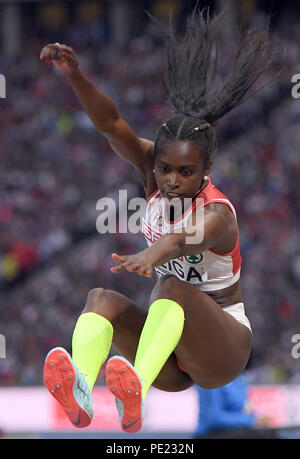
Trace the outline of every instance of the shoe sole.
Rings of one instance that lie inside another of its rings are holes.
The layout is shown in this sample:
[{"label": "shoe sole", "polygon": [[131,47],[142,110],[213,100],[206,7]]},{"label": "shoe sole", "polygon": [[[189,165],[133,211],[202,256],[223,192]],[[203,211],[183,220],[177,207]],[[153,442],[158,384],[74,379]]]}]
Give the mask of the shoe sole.
[{"label": "shoe sole", "polygon": [[113,357],[108,360],[106,367],[106,380],[107,386],[110,391],[116,398],[116,402],[119,413],[121,427],[124,432],[131,433],[136,433],[142,428],[142,399],[141,388],[142,390],[140,379],[132,365],[127,360],[120,357]]},{"label": "shoe sole", "polygon": [[78,375],[73,365],[70,355],[62,348],[56,348],[48,353],[45,360],[43,376],[45,385],[50,393],[62,407],[73,425],[79,428],[87,427],[91,422],[91,418],[87,411],[78,403],[74,394],[74,388],[76,388],[78,383]]}]

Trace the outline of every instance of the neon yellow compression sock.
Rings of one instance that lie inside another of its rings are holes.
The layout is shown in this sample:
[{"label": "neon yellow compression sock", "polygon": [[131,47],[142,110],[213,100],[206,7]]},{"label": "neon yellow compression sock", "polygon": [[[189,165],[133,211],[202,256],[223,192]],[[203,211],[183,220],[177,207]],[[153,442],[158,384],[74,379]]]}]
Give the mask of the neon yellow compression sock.
[{"label": "neon yellow compression sock", "polygon": [[142,399],[144,400],[149,388],[159,373],[165,363],[177,345],[182,334],[184,323],[184,313],[183,309],[179,304],[172,300],[166,299],[158,299],[151,304],[140,338],[135,359],[134,366],[142,380]]},{"label": "neon yellow compression sock", "polygon": [[90,391],[92,389],[98,376],[100,368],[106,359],[112,344],[113,330],[112,324],[105,318],[97,313],[89,312],[81,314],[78,319],[72,337],[72,358],[78,369],[86,378]]}]

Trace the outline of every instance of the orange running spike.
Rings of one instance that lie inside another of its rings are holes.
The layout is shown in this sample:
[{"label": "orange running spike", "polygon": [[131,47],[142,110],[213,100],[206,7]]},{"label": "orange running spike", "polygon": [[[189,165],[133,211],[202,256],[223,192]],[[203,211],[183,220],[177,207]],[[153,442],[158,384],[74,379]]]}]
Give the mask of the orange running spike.
[{"label": "orange running spike", "polygon": [[43,374],[46,387],[51,394],[62,407],[73,425],[79,428],[87,427],[91,422],[93,415],[90,392],[87,384],[83,375],[80,375],[69,354],[63,348],[57,347],[50,351],[46,357],[45,361]]},{"label": "orange running spike", "polygon": [[116,403],[119,414],[119,418],[122,430],[129,433],[134,433],[139,431],[142,426],[142,411],[143,407],[142,396],[142,387],[140,378],[131,363],[121,356],[114,356],[108,360],[106,367],[106,380],[108,388],[116,398]]}]

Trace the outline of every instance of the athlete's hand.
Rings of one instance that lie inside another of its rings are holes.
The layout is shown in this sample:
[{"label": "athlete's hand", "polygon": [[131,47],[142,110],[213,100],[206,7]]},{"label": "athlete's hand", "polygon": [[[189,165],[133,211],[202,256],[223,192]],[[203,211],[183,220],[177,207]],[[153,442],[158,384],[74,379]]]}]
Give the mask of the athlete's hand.
[{"label": "athlete's hand", "polygon": [[76,54],[72,48],[63,44],[57,43],[46,45],[41,51],[40,55],[40,59],[48,66],[50,66],[52,62],[58,68],[66,75],[72,75],[79,67],[79,62],[78,58]]},{"label": "athlete's hand", "polygon": [[144,251],[140,252],[140,253],[133,255],[120,256],[114,252],[112,255],[113,260],[119,265],[111,268],[111,272],[116,273],[123,271],[135,272],[140,275],[143,275],[147,277],[152,277],[152,267],[150,262],[147,256]]}]

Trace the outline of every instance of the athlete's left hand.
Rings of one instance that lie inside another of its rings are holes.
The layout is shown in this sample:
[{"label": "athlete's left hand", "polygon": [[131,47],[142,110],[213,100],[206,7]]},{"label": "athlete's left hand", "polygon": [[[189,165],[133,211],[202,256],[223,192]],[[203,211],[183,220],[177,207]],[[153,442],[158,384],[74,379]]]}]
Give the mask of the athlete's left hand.
[{"label": "athlete's left hand", "polygon": [[116,267],[111,268],[111,272],[115,273],[123,271],[135,272],[140,275],[143,275],[147,277],[152,277],[152,267],[150,262],[144,251],[139,253],[134,255],[123,255],[121,256],[115,253],[111,254],[113,259],[119,266],[114,266]]}]

